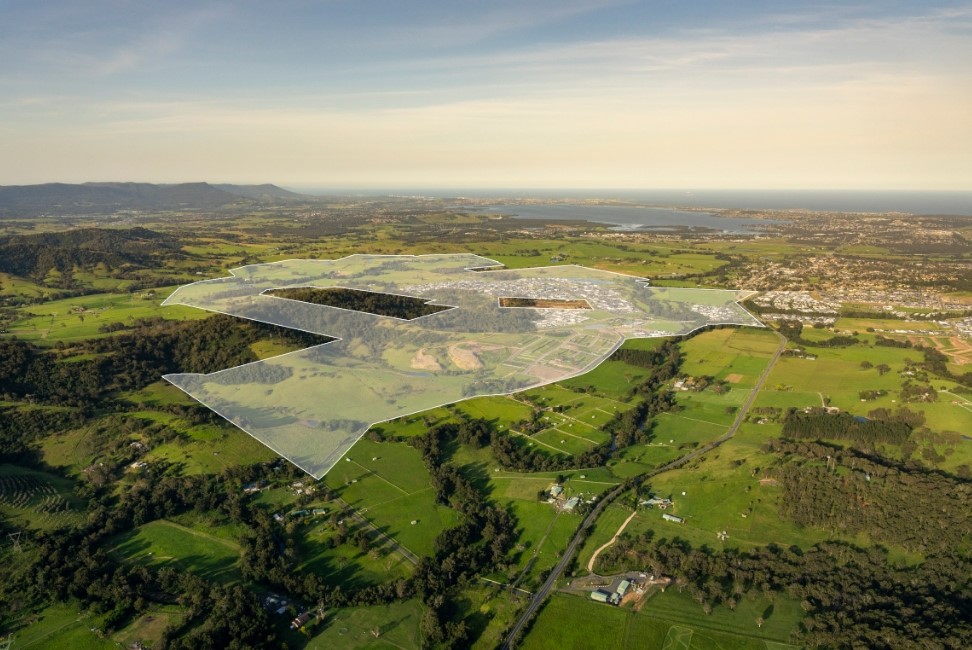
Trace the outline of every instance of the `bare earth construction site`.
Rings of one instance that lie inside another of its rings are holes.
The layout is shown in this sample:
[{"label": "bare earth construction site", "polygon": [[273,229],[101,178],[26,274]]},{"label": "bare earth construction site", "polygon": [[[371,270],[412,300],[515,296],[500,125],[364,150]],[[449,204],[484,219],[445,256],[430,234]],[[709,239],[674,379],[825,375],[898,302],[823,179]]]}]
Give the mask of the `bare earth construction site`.
[{"label": "bare earth construction site", "polygon": [[[556,266],[505,271],[493,260],[471,254],[419,255],[354,255],[336,260],[294,260],[245,266],[231,271],[232,276],[183,286],[166,299],[164,305],[185,305],[336,338],[332,342],[209,374],[169,374],[164,378],[316,478],[322,477],[373,424],[472,397],[516,392],[582,374],[596,367],[627,339],[680,335],[711,324],[761,325],[736,302],[746,296],[738,291],[650,287],[644,279],[580,266]],[[339,288],[419,298],[447,310],[407,320],[285,298],[270,293],[276,289],[305,288]]]}]

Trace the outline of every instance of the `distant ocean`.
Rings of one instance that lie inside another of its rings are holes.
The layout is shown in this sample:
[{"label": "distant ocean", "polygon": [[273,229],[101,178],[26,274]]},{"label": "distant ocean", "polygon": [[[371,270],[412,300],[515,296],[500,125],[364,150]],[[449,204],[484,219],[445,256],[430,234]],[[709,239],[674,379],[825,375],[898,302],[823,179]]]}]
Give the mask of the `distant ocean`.
[{"label": "distant ocean", "polygon": [[782,210],[791,209],[843,212],[898,212],[925,215],[949,215],[972,216],[972,191],[924,191],[776,190],[772,191],[694,190],[561,190],[479,189],[472,190],[419,188],[368,190],[356,190],[333,188],[305,188],[301,191],[317,194],[392,195],[417,195],[441,198],[469,197],[474,198],[570,198],[583,199],[594,198],[627,200],[647,206],[670,208],[686,207],[705,208],[770,209]]}]

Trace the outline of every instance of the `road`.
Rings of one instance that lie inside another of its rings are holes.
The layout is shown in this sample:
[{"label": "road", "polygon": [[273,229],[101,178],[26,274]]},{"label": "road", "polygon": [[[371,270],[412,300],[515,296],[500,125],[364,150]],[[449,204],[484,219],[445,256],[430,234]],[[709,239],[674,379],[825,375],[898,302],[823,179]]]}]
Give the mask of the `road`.
[{"label": "road", "polygon": [[588,572],[593,573],[595,562],[600,553],[614,544],[618,537],[619,537],[630,522],[637,514],[637,509],[625,520],[611,539],[596,550],[589,561],[587,567]]},{"label": "road", "polygon": [[[502,646],[503,650],[511,650],[515,647],[519,634],[540,608],[585,538],[585,531],[591,527],[606,506],[629,487],[623,484],[602,497],[584,520],[559,561],[551,571],[548,577],[510,631]],[[634,480],[641,481],[679,467],[711,451],[733,437],[742,423],[775,364],[785,349],[787,339],[777,332],[780,344],[738,412],[737,416],[725,434],[713,441],[669,463],[635,477]]]}]

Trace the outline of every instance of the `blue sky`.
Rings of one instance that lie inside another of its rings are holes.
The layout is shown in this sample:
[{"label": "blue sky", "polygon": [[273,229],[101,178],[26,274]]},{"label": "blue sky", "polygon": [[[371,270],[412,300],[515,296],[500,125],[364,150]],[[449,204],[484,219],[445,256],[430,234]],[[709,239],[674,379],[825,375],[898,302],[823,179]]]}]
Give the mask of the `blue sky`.
[{"label": "blue sky", "polygon": [[861,188],[972,190],[972,2],[645,2],[618,0],[379,1],[178,2],[0,1],[0,184],[97,180],[274,182],[298,186],[373,187]]}]

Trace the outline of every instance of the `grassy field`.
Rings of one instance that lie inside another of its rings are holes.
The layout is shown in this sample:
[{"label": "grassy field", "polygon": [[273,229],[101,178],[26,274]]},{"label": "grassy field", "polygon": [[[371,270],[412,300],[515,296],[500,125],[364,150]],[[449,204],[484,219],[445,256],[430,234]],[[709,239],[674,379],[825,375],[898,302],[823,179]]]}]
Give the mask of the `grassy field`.
[{"label": "grassy field", "polygon": [[[654,494],[673,499],[674,507],[668,511],[685,518],[685,524],[675,524],[662,520],[660,510],[641,510],[625,531],[633,535],[651,529],[657,538],[678,536],[696,545],[706,544],[714,548],[732,547],[747,548],[770,543],[793,544],[805,547],[828,538],[828,534],[820,530],[802,528],[782,520],[779,515],[780,488],[769,482],[762,482],[752,475],[754,470],[773,461],[773,457],[762,452],[760,448],[768,437],[779,433],[779,426],[744,424],[734,437],[702,460],[655,477],[648,486]],[[724,530],[729,538],[721,542],[716,535]]]},{"label": "grassy field", "polygon": [[624,522],[631,514],[631,509],[615,501],[606,508],[597,519],[592,529],[578,551],[576,558],[577,567],[574,575],[588,575],[587,566],[594,552],[613,537]]},{"label": "grassy field", "polygon": [[457,512],[436,503],[429,476],[418,451],[402,443],[390,442],[379,443],[363,437],[349,451],[345,458],[322,479],[338,496],[365,516],[380,529],[417,555],[431,555],[433,540],[442,530],[454,526],[458,520]]},{"label": "grassy field", "polygon": [[129,560],[155,567],[171,564],[185,570],[191,571],[207,579],[225,582],[237,581],[241,579],[238,566],[240,547],[235,541],[195,528],[190,528],[169,520],[157,520],[143,525],[116,538],[111,548],[113,554]]},{"label": "grassy field", "polygon": [[475,642],[472,646],[473,650],[494,650],[500,646],[505,637],[505,632],[514,621],[526,602],[527,596],[520,592],[510,591],[483,580],[466,585],[461,591],[457,600],[468,626],[475,636]]},{"label": "grassy field", "polygon": [[274,452],[244,432],[228,425],[215,426],[211,425],[186,426],[178,421],[175,423],[189,436],[188,440],[178,439],[172,442],[161,444],[147,452],[143,458],[148,461],[162,460],[181,465],[185,474],[215,473],[229,467],[270,461],[278,457]]},{"label": "grassy field", "polygon": [[[586,389],[593,386],[598,395],[623,402],[627,402],[630,390],[634,387],[649,374],[649,370],[619,361],[604,361],[598,367],[583,375],[560,382],[561,386],[572,389]],[[629,341],[624,346],[639,349],[632,345],[635,341]]]},{"label": "grassy field", "polygon": [[480,418],[488,420],[498,426],[509,428],[517,422],[529,418],[532,412],[531,407],[509,396],[490,396],[463,401],[455,404],[455,409],[473,418]]},{"label": "grassy field", "polygon": [[[340,584],[347,588],[357,588],[381,583],[400,578],[407,578],[412,574],[413,566],[404,558],[386,545],[378,546],[372,542],[367,549],[360,549],[348,543],[331,548],[326,542],[336,534],[327,521],[313,521],[302,527],[297,549],[300,560],[299,568],[316,574],[335,584]],[[360,525],[351,522],[348,529],[352,531]]]},{"label": "grassy field", "polygon": [[111,638],[119,645],[126,648],[131,647],[134,643],[139,642],[149,647],[155,647],[162,636],[163,631],[169,626],[178,626],[184,618],[183,610],[179,607],[174,605],[155,606],[149,611],[140,615],[125,627],[112,634]]},{"label": "grassy field", "polygon": [[[936,402],[904,402],[900,394],[904,383],[908,380],[907,361],[921,361],[921,354],[913,350],[868,345],[873,337],[861,335],[862,344],[844,348],[813,348],[814,360],[790,357],[781,358],[768,379],[765,390],[758,396],[755,406],[789,407],[818,406],[826,403],[856,415],[866,416],[873,409],[884,408],[892,411],[902,406],[924,414],[926,427],[936,432],[955,432],[955,435],[946,435],[938,442],[919,441],[922,447],[930,447],[945,458],[937,465],[940,469],[951,470],[964,463],[972,462],[972,441],[962,438],[961,433],[972,430],[972,401],[957,392],[958,386],[955,382],[930,376],[929,383],[940,393]],[[863,391],[886,391],[885,395],[864,401],[860,398]],[[882,363],[890,369],[882,375],[876,367]],[[887,453],[894,457],[894,449],[887,449]],[[862,367],[864,361],[875,367]]]},{"label": "grassy field", "polygon": [[727,391],[720,395],[710,387],[701,392],[677,391],[675,395],[680,410],[656,416],[652,430],[653,438],[650,444],[633,446],[621,451],[617,459],[608,462],[612,473],[619,478],[635,476],[683,455],[693,448],[719,437],[726,432],[736,416],[736,411],[745,401],[778,344],[776,336],[768,330],[756,328],[723,328],[703,332],[680,343],[683,354],[682,374],[693,377],[707,376],[726,383]]},{"label": "grassy field", "polygon": [[701,333],[681,343],[684,359],[681,370],[685,374],[691,376],[712,376],[719,380],[728,381],[733,387],[744,388],[751,388],[765,366],[767,361],[777,348],[779,339],[770,330],[750,327],[734,327],[717,329]]},{"label": "grassy field", "polygon": [[505,576],[500,575],[490,576],[498,581],[508,580],[529,591],[539,586],[539,577],[555,565],[581,522],[581,516],[574,514],[557,512],[550,504],[513,499],[506,502],[507,508],[512,511],[517,518],[520,532],[516,549],[513,556],[516,565],[515,569]]},{"label": "grassy field", "polygon": [[[154,384],[139,393],[158,396],[159,402],[149,401],[137,404],[145,406],[144,410],[130,412],[128,416],[161,424],[182,435],[169,441],[154,446],[144,453],[141,459],[147,461],[164,461],[179,465],[186,474],[219,472],[228,467],[268,461],[278,458],[275,453],[247,434],[228,423],[194,425],[172,414],[151,409],[155,404],[174,403],[179,399],[177,394]],[[48,436],[41,441],[40,448],[45,462],[72,476],[80,476],[85,469],[97,462],[110,461],[117,429],[125,424],[116,416],[107,416],[87,422],[84,426]]]},{"label": "grassy field", "polygon": [[[800,620],[801,611],[798,604],[779,599],[774,603],[760,600],[741,603],[735,611],[717,607],[710,616],[704,616],[700,606],[689,598],[670,589],[667,593],[652,596],[638,612],[594,602],[585,597],[556,594],[548,601],[520,646],[527,650],[605,648],[679,650],[715,650],[731,648],[745,650],[780,650],[787,647],[790,632]],[[755,619],[761,615],[767,620],[761,629],[756,627]]]},{"label": "grassy field", "polygon": [[23,627],[17,628],[17,623],[14,624],[14,649],[30,648],[38,650],[59,648],[74,650],[104,650],[117,648],[119,644],[101,636],[100,632],[96,631],[100,626],[103,617],[86,612],[80,612],[73,604],[57,604],[48,607],[30,621],[20,621]]},{"label": "grassy field", "polygon": [[50,342],[88,339],[108,335],[98,331],[103,325],[119,323],[127,324],[142,318],[163,318],[179,320],[206,318],[211,314],[202,310],[182,306],[162,307],[161,302],[177,287],[169,287],[141,293],[113,293],[95,294],[51,301],[42,304],[23,307],[18,310],[22,317],[10,324],[9,332],[24,340]]},{"label": "grassy field", "polygon": [[60,290],[44,286],[27,279],[7,273],[0,273],[0,296],[14,296],[30,298],[55,297],[59,295],[63,295]]},{"label": "grassy field", "polygon": [[352,650],[363,648],[394,648],[418,650],[421,646],[421,638],[419,626],[422,607],[417,599],[380,606],[340,609],[329,612],[320,631],[314,635],[306,646],[306,650],[328,650],[338,648]]}]

